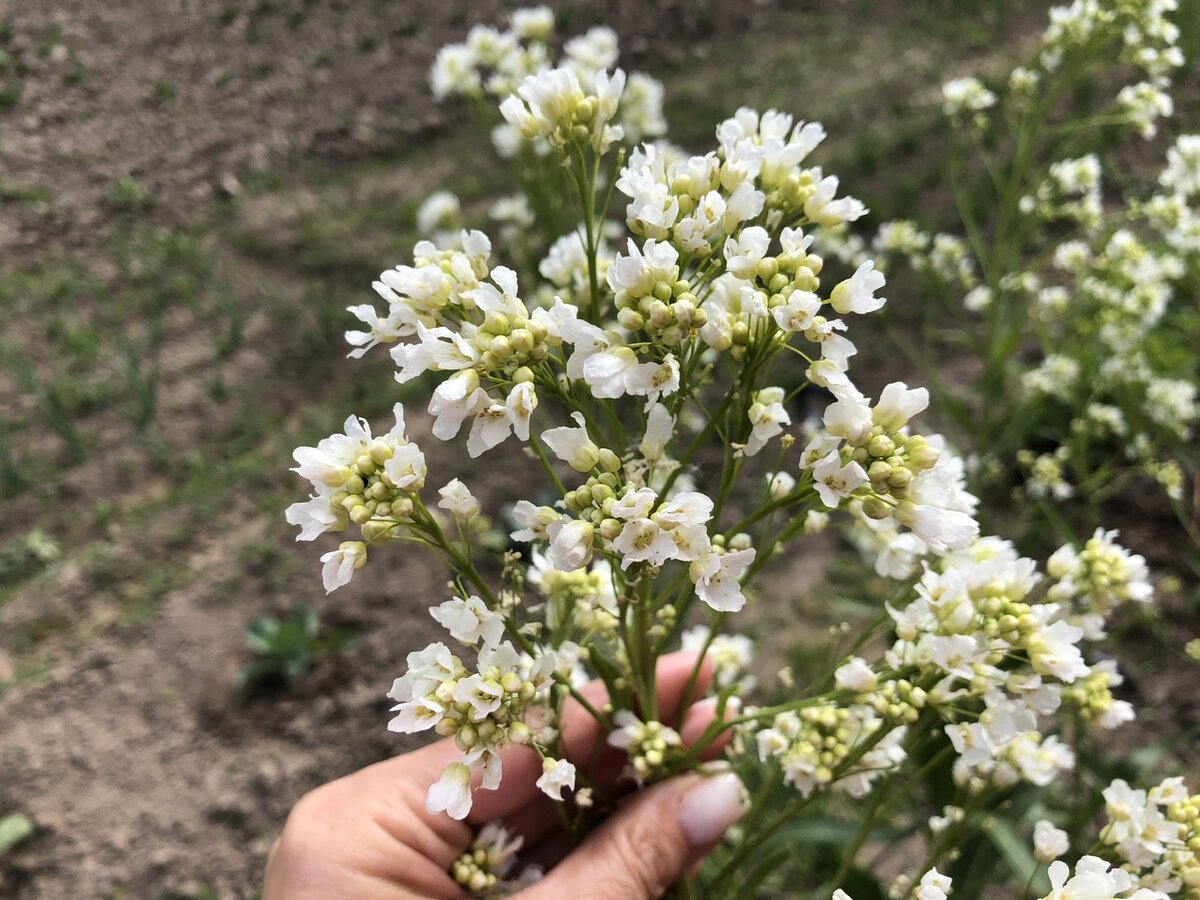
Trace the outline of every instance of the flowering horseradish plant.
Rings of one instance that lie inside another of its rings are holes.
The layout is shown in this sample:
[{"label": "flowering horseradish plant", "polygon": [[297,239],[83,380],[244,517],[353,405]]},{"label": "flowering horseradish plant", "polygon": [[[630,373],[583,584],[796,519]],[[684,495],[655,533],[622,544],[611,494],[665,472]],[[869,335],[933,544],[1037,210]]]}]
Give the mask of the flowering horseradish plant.
[{"label": "flowering horseradish plant", "polygon": [[[1165,163],[1149,164],[1145,148],[1173,113],[1170,75],[1183,64],[1178,27],[1168,18],[1177,0],[1081,0],[1051,11],[1051,22],[1032,60],[993,83],[965,76],[944,85],[950,174],[962,216],[959,234],[937,233],[912,220],[886,222],[870,243],[877,262],[888,271],[914,270],[929,297],[926,360],[942,359],[947,339],[965,342],[981,363],[978,378],[959,390],[935,382],[935,402],[943,413],[958,419],[978,464],[979,485],[1021,485],[1041,516],[1052,515],[1067,527],[1096,518],[1096,503],[1116,494],[1134,478],[1158,481],[1197,541],[1200,537],[1184,507],[1187,476],[1200,466],[1191,442],[1200,412],[1196,348],[1200,343],[1196,298],[1200,280],[1200,134],[1182,134],[1165,148]],[[974,320],[961,330],[944,327],[950,306],[963,304]],[[838,250],[852,260],[868,252],[861,239],[851,239]],[[1069,497],[1074,515],[1056,512]]]},{"label": "flowering horseradish plant", "polygon": [[[383,425],[350,416],[341,432],[295,452],[296,472],[311,483],[312,496],[287,511],[302,540],[350,532],[321,562],[328,592],[371,575],[367,555],[423,547],[448,566],[452,584],[430,611],[445,637],[412,654],[389,694],[396,704],[390,730],[451,737],[462,754],[428,790],[428,810],[464,819],[478,790],[495,790],[505,777],[501,751],[519,744],[543,760],[538,786],[555,801],[565,830],[580,838],[615,807],[586,759],[568,759],[558,728],[565,707],[575,703],[627,759],[625,784],[632,789],[684,773],[734,765],[754,794],[749,814],[680,895],[742,898],[773,882],[797,850],[779,845],[803,821],[852,821],[839,855],[788,875],[789,896],[799,883],[830,894],[872,878],[854,861],[878,828],[906,826],[926,859],[908,875],[885,870],[893,896],[944,897],[957,877],[970,897],[975,861],[960,852],[1007,813],[1049,867],[1049,882],[1028,849],[1029,871],[985,870],[1043,885],[1052,897],[1200,895],[1200,802],[1174,780],[1142,793],[1118,781],[1105,793],[1112,821],[1093,842],[1058,830],[1070,817],[1048,812],[1033,830],[1033,799],[1072,769],[1082,736],[1126,723],[1134,711],[1111,693],[1121,676],[1097,651],[1113,610],[1152,601],[1146,565],[1105,532],[1053,554],[1044,571],[1001,539],[979,535],[961,464],[942,440],[911,425],[929,402],[927,391],[893,382],[870,399],[849,378],[851,321],[883,307],[884,278],[869,260],[834,278],[816,251],[827,231],[867,212],[808,159],[825,131],[781,112],[741,109],[717,127],[715,149],[692,157],[664,142],[631,144],[663,130],[658,83],[614,69],[617,40],[606,28],[570,40],[554,65],[549,10],[518,11],[505,32],[482,28],[440,53],[431,78],[437,94],[501,97],[497,144],[565,191],[557,203],[577,216],[531,269],[506,267],[503,246],[530,247],[533,207],[521,197],[505,198],[498,244],[480,231],[449,228],[463,213],[455,197],[438,193],[422,208],[420,225],[435,235],[373,285],[383,304],[351,308],[364,327],[346,334],[354,356],[390,350],[399,383],[426,380],[434,440],[464,440],[471,458],[516,442],[542,477],[511,510],[517,551],[495,552],[476,485],[442,472],[409,435],[401,404]],[[783,672],[767,706],[753,706],[749,639],[726,629],[772,598],[757,590],[764,567],[832,523],[872,528],[886,554],[920,568],[858,632],[832,641],[828,673],[803,686]],[[697,651],[692,687],[706,655],[713,663],[714,722],[689,744],[657,703],[656,660],[679,645]],[[487,827],[450,871],[468,892],[487,897],[514,890],[537,873],[518,870],[520,838],[499,825]],[[602,681],[608,701],[591,703],[580,687]],[[934,794],[911,790],[933,773],[945,774]],[[1078,892],[1081,883],[1111,885],[1110,894]],[[722,762],[702,761],[728,741]]]}]

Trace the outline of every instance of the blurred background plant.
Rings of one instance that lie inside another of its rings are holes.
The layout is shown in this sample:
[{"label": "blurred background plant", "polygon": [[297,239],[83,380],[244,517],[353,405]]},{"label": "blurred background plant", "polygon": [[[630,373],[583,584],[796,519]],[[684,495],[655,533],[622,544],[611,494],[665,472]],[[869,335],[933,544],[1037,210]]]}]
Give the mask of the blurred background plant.
[{"label": "blurred background plant", "polygon": [[354,640],[349,632],[341,630],[322,630],[317,609],[310,607],[297,607],[286,617],[261,616],[254,619],[247,625],[244,636],[246,645],[254,657],[242,667],[238,680],[240,687],[250,688],[276,680],[291,684],[300,679],[313,664],[349,648]]}]

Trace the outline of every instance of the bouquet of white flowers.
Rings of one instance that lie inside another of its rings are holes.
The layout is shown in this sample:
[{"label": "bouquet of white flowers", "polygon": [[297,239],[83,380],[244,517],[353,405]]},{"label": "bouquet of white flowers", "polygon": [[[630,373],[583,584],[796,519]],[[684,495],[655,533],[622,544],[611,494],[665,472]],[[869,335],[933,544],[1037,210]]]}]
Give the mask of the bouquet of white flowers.
[{"label": "bouquet of white flowers", "polygon": [[[596,786],[587,759],[570,759],[558,729],[566,710],[594,719],[609,745],[625,753],[629,786],[647,785],[681,773],[733,764],[755,791],[747,820],[683,891],[706,897],[745,896],[782,864],[771,838],[828,800],[856,825],[838,863],[809,887],[841,889],[872,830],[907,802],[925,861],[893,882],[893,896],[945,897],[959,849],[1023,785],[1050,786],[1075,765],[1075,729],[1109,729],[1133,717],[1129,704],[1112,698],[1119,672],[1093,650],[1113,609],[1152,600],[1146,566],[1105,532],[1055,553],[1045,572],[1001,538],[980,537],[961,461],[941,437],[912,425],[929,403],[927,390],[892,382],[871,400],[850,380],[851,322],[884,306],[885,277],[868,259],[835,276],[818,251],[832,230],[867,213],[809,158],[825,136],[821,125],[744,107],[717,127],[715,148],[692,156],[658,138],[665,132],[659,83],[618,69],[616,35],[602,27],[568,41],[557,63],[551,49],[552,15],[542,8],[516,12],[507,31],[476,27],[465,44],[442,48],[430,79],[436,94],[502,98],[492,139],[542,197],[509,196],[492,209],[515,260],[527,257],[536,208],[561,185],[556,208],[574,210],[575,224],[543,250],[535,270],[515,271],[485,232],[458,228],[462,206],[444,191],[429,198],[418,220],[433,239],[416,244],[412,261],[383,272],[373,286],[384,304],[353,307],[364,329],[347,333],[353,356],[389,347],[399,381],[429,384],[433,438],[452,442],[464,431],[471,458],[515,439],[533,463],[525,498],[511,509],[518,549],[497,550],[474,486],[436,471],[437,458],[410,438],[402,405],[381,428],[351,415],[341,432],[295,452],[296,472],[311,484],[311,497],[287,510],[303,541],[350,530],[353,536],[321,558],[328,592],[369,574],[368,555],[418,545],[446,563],[452,586],[430,611],[447,636],[410,656],[392,688],[394,732],[432,732],[455,741],[462,754],[428,790],[428,808],[462,819],[477,792],[500,785],[506,748],[517,744],[543,761],[538,786],[558,803],[563,827],[578,836],[595,827],[617,800]],[[729,630],[744,605],[771,601],[755,591],[763,570],[832,520],[878,541],[884,568],[919,571],[858,633],[838,638],[826,676],[789,689],[770,707],[753,705],[749,640]],[[1096,857],[1051,866],[1052,897],[1200,896],[1200,803],[1175,780],[1143,793],[1115,783]],[[713,722],[685,742],[680,721],[657,707],[656,663],[679,644],[698,651],[691,682],[710,659]],[[495,826],[451,872],[465,888],[483,896],[505,889],[512,838]],[[940,765],[951,777],[933,817],[905,787]],[[1038,858],[1050,862],[1071,849],[1065,835],[1047,821],[1036,827]],[[987,106],[986,92],[963,88],[956,105]]]}]

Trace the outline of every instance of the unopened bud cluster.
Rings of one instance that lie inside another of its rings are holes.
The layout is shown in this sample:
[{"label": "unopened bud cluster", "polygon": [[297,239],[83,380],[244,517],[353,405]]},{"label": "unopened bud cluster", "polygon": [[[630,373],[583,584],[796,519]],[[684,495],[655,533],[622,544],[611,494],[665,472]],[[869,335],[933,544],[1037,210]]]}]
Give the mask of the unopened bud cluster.
[{"label": "unopened bud cluster", "polygon": [[631,331],[644,331],[658,342],[668,346],[677,346],[687,340],[707,322],[707,313],[700,306],[687,280],[676,280],[672,282],[656,281],[645,293],[638,295],[630,290],[621,290],[616,295],[617,319],[621,326]]},{"label": "unopened bud cluster", "polygon": [[546,324],[521,315],[495,312],[488,314],[476,332],[472,342],[480,352],[477,368],[483,374],[501,374],[514,383],[532,383],[535,377],[531,367],[546,360],[553,348],[561,345],[561,340],[549,334]]},{"label": "unopened bud cluster", "polygon": [[1187,900],[1200,900],[1200,793],[1167,805],[1165,815],[1168,820],[1181,826],[1180,843],[1186,850],[1180,850],[1172,854],[1175,858],[1175,871],[1183,883],[1184,889],[1180,896]]},{"label": "unopened bud cluster", "polygon": [[886,681],[865,700],[881,718],[893,723],[911,724],[917,721],[928,699],[925,690],[906,679],[900,679],[893,681]]},{"label": "unopened bud cluster", "polygon": [[361,455],[348,468],[349,475],[341,488],[329,497],[331,505],[335,510],[342,509],[351,523],[361,526],[364,539],[369,544],[376,544],[386,540],[396,523],[410,519],[414,511],[413,492],[423,486],[423,479],[412,485],[412,491],[397,488],[383,465],[393,456],[393,447],[381,438],[371,442],[369,452]]}]

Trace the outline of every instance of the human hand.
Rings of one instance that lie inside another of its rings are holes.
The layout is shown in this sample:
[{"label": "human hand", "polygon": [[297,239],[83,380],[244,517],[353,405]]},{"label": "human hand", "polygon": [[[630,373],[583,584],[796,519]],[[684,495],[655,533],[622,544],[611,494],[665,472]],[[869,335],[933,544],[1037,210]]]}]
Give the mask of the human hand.
[{"label": "human hand", "polygon": [[[297,803],[268,859],[263,900],[408,900],[412,898],[461,898],[467,893],[447,872],[472,841],[474,829],[497,819],[524,838],[526,855],[536,862],[558,862],[544,878],[515,895],[523,900],[649,900],[660,895],[711,849],[747,808],[743,788],[735,773],[678,776],[634,795],[579,845],[562,857],[569,844],[550,799],[534,786],[542,765],[534,751],[516,746],[503,750],[504,781],[497,791],[477,791],[471,814],[462,822],[425,811],[425,792],[447,765],[462,756],[451,739],[447,739],[379,763],[315,789]],[[660,659],[657,671],[658,700],[664,722],[676,721],[697,657],[692,653],[675,653]],[[561,722],[567,758],[584,770],[601,735],[598,723],[574,701],[567,701]],[[624,755],[605,747],[591,772],[593,782],[606,791],[618,790]],[[684,743],[694,742],[714,718],[715,704],[706,700],[687,707],[680,730]],[[604,685],[595,681],[581,690],[590,703],[605,703]],[[711,679],[711,665],[703,662],[693,695],[702,695]],[[718,742],[704,754],[710,758],[722,749]]]}]

